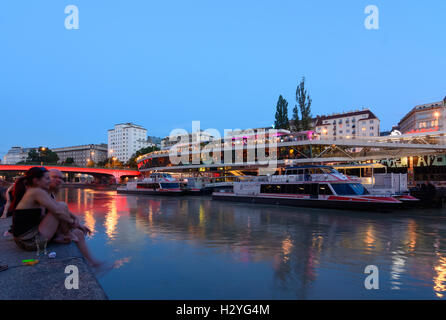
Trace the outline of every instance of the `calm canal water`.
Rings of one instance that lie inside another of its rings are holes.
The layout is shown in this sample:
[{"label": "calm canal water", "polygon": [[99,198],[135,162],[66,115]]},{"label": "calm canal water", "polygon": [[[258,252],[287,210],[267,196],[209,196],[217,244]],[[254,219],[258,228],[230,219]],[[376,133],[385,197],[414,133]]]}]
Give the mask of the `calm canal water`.
[{"label": "calm canal water", "polygon": [[[113,191],[100,191],[81,189],[66,189],[61,192],[61,200],[67,201],[71,210],[79,215],[93,232],[88,242],[94,254],[103,260],[115,262],[117,267],[98,280],[111,299],[441,299],[446,297],[446,210],[415,210],[390,214],[381,214],[274,206],[213,201],[208,197],[188,197],[171,198],[151,196],[118,195]],[[366,265],[376,265],[379,270],[379,290],[366,290],[364,285]]]}]

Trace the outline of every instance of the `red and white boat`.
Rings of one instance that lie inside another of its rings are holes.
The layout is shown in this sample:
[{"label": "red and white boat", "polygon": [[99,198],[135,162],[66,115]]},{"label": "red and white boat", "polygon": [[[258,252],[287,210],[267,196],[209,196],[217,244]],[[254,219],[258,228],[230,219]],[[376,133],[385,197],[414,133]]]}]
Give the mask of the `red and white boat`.
[{"label": "red and white boat", "polygon": [[[213,193],[213,200],[226,200],[257,203],[312,207],[357,210],[385,211],[400,208],[403,204],[399,196],[372,194],[358,180],[353,180],[329,166],[313,165],[293,167],[287,168],[284,175],[267,176],[254,178],[250,181],[235,182],[232,191],[222,190]],[[403,195],[415,199],[409,195]]]}]

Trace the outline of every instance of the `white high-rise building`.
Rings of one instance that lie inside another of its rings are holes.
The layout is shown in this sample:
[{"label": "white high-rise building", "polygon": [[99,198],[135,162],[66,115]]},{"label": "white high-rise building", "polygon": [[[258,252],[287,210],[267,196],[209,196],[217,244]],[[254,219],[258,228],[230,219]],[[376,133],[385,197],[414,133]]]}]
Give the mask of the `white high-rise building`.
[{"label": "white high-rise building", "polygon": [[119,161],[123,162],[127,162],[132,156],[135,153],[142,148],[143,148],[155,145],[147,141],[147,130],[141,126],[132,123],[116,124],[113,129],[108,130],[108,157],[116,157]]}]

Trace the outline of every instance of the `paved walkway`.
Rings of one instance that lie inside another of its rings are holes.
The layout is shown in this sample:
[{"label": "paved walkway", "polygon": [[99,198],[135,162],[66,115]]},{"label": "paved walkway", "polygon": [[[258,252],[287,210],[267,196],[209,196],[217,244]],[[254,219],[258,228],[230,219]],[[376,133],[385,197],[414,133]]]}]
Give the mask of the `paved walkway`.
[{"label": "paved walkway", "polygon": [[[8,230],[11,223],[11,218],[6,219],[0,219],[0,265],[9,265],[8,269],[0,272],[0,299],[25,300],[43,299],[48,300],[98,300],[107,299],[106,295],[93,273],[75,244],[66,245],[54,244],[47,245],[47,252],[55,251],[57,255],[55,259],[51,259],[44,255],[37,256],[35,252],[30,252],[24,251],[17,247],[12,237],[3,237],[4,231]],[[69,265],[76,265],[79,271],[79,289],[65,289],[65,280],[70,274],[65,274],[65,268]],[[25,259],[38,259],[40,262],[33,266],[23,266],[21,261]]]}]

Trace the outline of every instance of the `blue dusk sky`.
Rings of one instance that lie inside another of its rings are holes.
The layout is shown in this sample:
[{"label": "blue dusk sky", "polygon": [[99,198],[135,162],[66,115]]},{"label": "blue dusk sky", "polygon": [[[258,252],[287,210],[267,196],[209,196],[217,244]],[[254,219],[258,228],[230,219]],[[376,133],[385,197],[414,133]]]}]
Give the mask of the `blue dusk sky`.
[{"label": "blue dusk sky", "polygon": [[[369,107],[381,120],[381,131],[387,130],[415,105],[442,100],[446,94],[446,1],[370,0],[311,1],[291,0],[161,1],[139,0],[118,1],[88,0],[5,0],[0,3],[0,94],[1,122],[0,157],[12,146],[41,146],[57,147],[106,142],[107,132],[115,123],[132,122],[145,126],[149,135],[164,137],[173,129],[182,128],[191,131],[192,120],[201,120],[201,128],[227,129],[264,127],[273,124],[277,98],[281,94],[288,100],[290,115],[295,102],[295,88],[304,75],[307,88],[313,100],[312,115],[320,115]],[[370,4],[379,7],[379,30],[369,30],[364,27],[365,9]],[[79,30],[65,29],[66,5],[76,5],[79,10]]]}]

